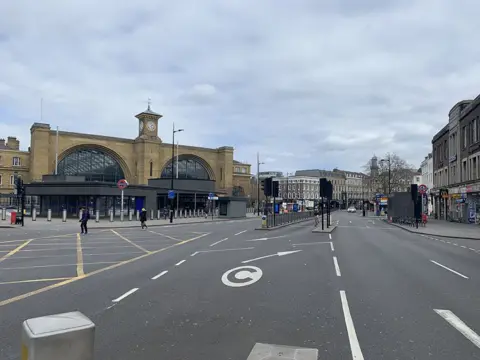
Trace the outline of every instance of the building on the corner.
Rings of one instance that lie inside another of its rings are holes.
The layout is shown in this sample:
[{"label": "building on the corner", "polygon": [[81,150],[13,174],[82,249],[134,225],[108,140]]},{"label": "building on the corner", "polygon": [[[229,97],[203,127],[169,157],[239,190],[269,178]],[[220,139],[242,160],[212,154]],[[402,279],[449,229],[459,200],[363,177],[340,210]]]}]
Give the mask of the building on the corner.
[{"label": "building on the corner", "polygon": [[448,171],[449,167],[448,165],[449,157],[448,144],[449,132],[448,134],[449,127],[447,123],[433,138],[432,141],[433,152],[432,150],[433,158],[433,175],[434,173],[433,181],[434,185],[431,193],[434,198],[435,218],[446,220],[446,216],[448,209],[448,190],[449,182]]},{"label": "building on the corner", "polygon": [[432,195],[431,197],[431,192],[434,186],[433,181],[433,157],[432,153],[429,153],[422,162],[420,167],[421,171],[421,183],[427,187],[426,198],[427,196],[427,206],[428,214],[434,213],[434,203]]},{"label": "building on the corner", "polygon": [[[132,139],[53,130],[49,124],[34,123],[31,128],[31,139],[28,151],[21,151],[19,141],[13,137],[0,141],[0,190],[4,197],[14,192],[13,178],[17,175],[21,175],[26,185],[26,195],[40,197],[39,211],[43,216],[48,208],[55,215],[59,215],[63,208],[67,209],[68,216],[77,215],[80,207],[88,207],[92,210],[100,210],[100,216],[107,216],[110,210],[119,215],[120,203],[120,191],[115,184],[121,179],[126,179],[130,185],[124,190],[124,209],[137,210],[142,207],[150,209],[164,209],[169,203],[166,195],[171,187],[172,169],[172,144],[164,143],[158,136],[158,126],[164,126],[161,121],[162,115],[155,112],[149,107],[135,116],[138,122],[138,135]],[[250,164],[234,162],[234,149],[230,146],[215,148],[208,148],[185,145],[175,146],[173,165],[174,188],[178,195],[176,199],[179,209],[200,209],[204,207],[209,193],[214,193],[218,196],[243,196],[250,181]],[[56,164],[56,150],[58,150],[58,164]]]},{"label": "building on the corner", "polygon": [[279,196],[284,202],[293,204],[294,203],[306,208],[313,208],[315,200],[320,199],[319,184],[319,177],[303,176],[296,176],[280,177],[274,178],[274,180],[279,182]]}]

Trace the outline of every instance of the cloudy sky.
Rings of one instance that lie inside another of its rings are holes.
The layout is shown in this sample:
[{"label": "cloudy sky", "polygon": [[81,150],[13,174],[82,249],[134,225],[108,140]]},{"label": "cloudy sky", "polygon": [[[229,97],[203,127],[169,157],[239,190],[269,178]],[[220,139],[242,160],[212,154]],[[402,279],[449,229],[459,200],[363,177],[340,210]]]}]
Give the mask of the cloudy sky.
[{"label": "cloudy sky", "polygon": [[296,169],[336,167],[358,171],[374,153],[395,152],[416,166],[431,149],[431,138],[447,121],[448,111],[457,101],[477,96],[480,91],[480,47],[474,44],[480,29],[480,2],[476,0],[267,0],[176,0],[119,0],[5,0],[0,2],[0,137],[19,136],[24,148],[28,147],[30,125],[40,119],[40,99],[43,98],[43,121],[64,130],[133,138],[138,135],[138,122],[133,116],[147,107],[147,98],[152,98],[152,109],[163,114],[158,132],[166,142],[170,141],[172,122],[186,130],[178,137],[181,143],[213,147],[225,145],[235,146],[235,159],[254,164],[259,151],[264,170],[292,171]]}]

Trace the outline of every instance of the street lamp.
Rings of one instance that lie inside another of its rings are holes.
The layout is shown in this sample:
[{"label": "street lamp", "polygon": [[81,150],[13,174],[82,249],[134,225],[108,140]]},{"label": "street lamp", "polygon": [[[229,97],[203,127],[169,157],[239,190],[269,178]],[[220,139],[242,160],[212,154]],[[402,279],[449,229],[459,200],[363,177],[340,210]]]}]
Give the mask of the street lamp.
[{"label": "street lamp", "polygon": [[259,179],[260,165],[266,164],[264,162],[260,162],[259,157],[259,153],[257,153],[257,216],[261,215],[260,214],[260,177]]},{"label": "street lamp", "polygon": [[[184,131],[184,129],[179,129],[175,130],[175,126],[173,122],[172,137],[172,148],[171,169],[171,188],[170,190],[174,191],[174,170],[175,150],[175,133]],[[170,223],[173,223],[174,200],[174,198],[171,198],[170,201]]]},{"label": "street lamp", "polygon": [[388,193],[390,196],[391,190],[391,159],[389,154],[389,157],[386,159],[381,159],[380,161],[381,163],[386,162],[388,162]]}]

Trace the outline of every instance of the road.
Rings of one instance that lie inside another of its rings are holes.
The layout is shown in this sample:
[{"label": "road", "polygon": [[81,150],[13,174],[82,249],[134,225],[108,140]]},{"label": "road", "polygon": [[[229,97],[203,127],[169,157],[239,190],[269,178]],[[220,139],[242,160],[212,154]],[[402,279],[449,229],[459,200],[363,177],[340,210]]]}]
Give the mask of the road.
[{"label": "road", "polygon": [[[0,257],[0,359],[20,359],[20,324],[27,318],[76,310],[83,312],[96,324],[96,359],[243,360],[247,359],[257,343],[316,349],[319,359],[480,359],[480,308],[477,303],[480,296],[480,243],[470,240],[439,238],[416,235],[373,219],[338,211],[333,217],[338,226],[332,234],[312,233],[312,221],[267,232],[255,230],[258,220],[223,222],[152,228],[146,231],[135,229],[98,230],[85,237],[65,234],[36,234],[34,240],[29,233],[18,239],[0,239],[2,250]],[[289,359],[287,348],[283,357]]]}]

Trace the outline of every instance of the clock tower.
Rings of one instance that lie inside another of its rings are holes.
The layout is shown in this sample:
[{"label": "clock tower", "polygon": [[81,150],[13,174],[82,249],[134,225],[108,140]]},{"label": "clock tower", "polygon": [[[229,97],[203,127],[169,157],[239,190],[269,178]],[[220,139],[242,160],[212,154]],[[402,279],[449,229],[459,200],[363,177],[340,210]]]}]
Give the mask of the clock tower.
[{"label": "clock tower", "polygon": [[149,101],[147,110],[140,113],[135,116],[139,121],[139,133],[138,138],[155,140],[159,140],[158,133],[158,120],[163,116],[151,110],[150,99]]}]

